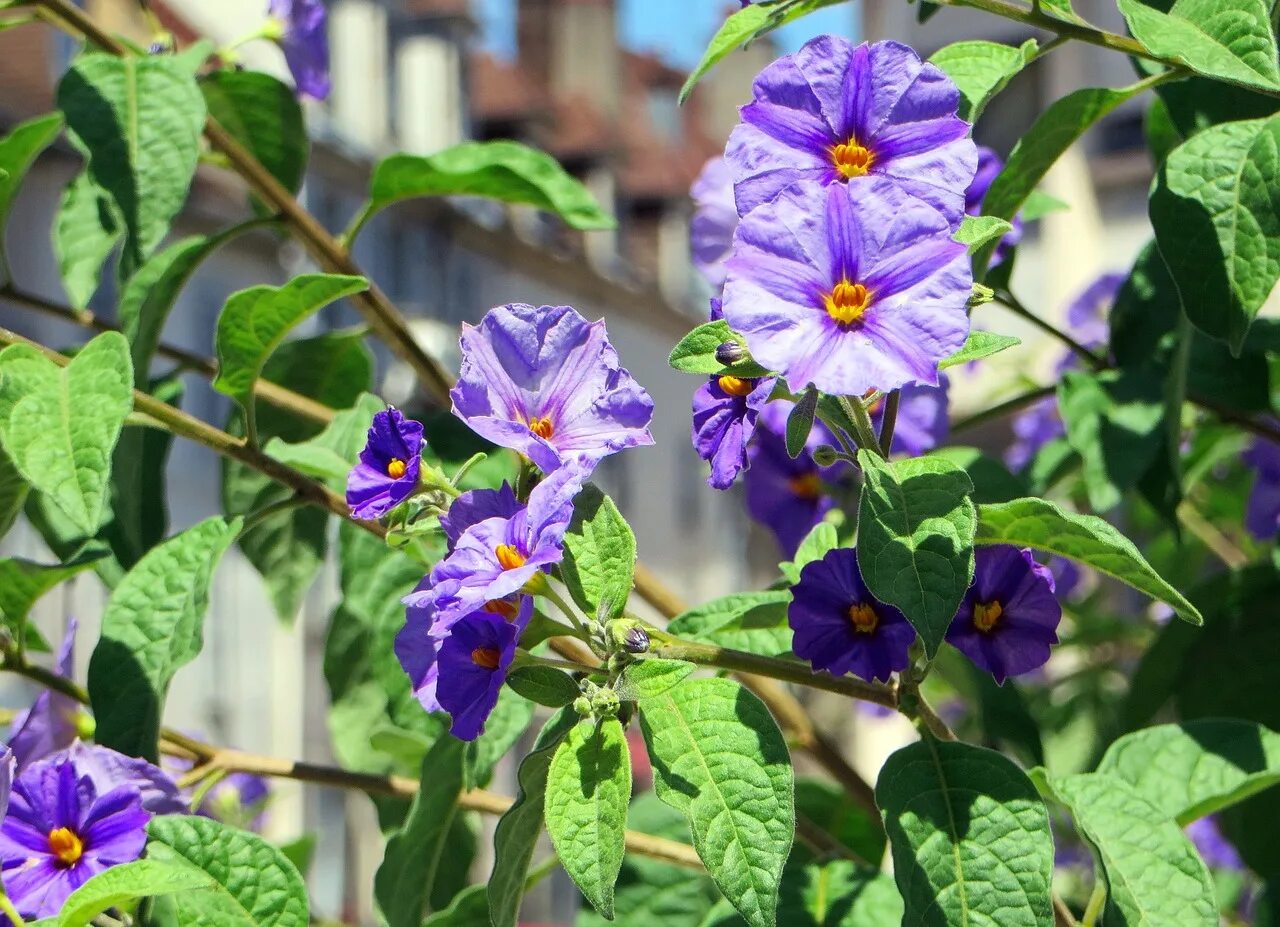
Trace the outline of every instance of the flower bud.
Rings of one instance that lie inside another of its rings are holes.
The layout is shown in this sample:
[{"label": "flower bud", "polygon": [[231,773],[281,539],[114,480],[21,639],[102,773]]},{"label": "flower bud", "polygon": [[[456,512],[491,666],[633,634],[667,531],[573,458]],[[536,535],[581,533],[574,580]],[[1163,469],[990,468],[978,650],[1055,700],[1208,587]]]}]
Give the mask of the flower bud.
[{"label": "flower bud", "polygon": [[591,702],[586,696],[579,696],[572,704],[573,710],[581,716],[587,716],[591,714]]},{"label": "flower bud", "polygon": [[642,654],[648,652],[650,645],[650,637],[643,627],[635,626],[627,631],[622,641],[623,649],[629,654]]},{"label": "flower bud", "polygon": [[829,467],[836,463],[839,458],[837,449],[830,445],[823,444],[817,447],[812,454],[813,459],[818,466],[823,467]]},{"label": "flower bud", "polygon": [[727,366],[737,363],[747,357],[747,349],[739,342],[730,340],[722,343],[716,348],[715,355],[717,362]]},{"label": "flower bud", "polygon": [[600,717],[615,717],[618,713],[621,704],[618,695],[612,688],[602,687],[595,692],[590,701],[590,707],[595,714]]},{"label": "flower bud", "polygon": [[967,304],[970,309],[984,304],[990,302],[994,299],[994,292],[991,288],[974,282]]}]

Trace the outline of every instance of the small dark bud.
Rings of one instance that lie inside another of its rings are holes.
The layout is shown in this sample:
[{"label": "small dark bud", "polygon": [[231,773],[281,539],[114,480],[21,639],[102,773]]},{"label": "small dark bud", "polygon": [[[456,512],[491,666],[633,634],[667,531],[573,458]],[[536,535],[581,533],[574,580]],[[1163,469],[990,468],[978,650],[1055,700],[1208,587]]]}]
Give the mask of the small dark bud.
[{"label": "small dark bud", "polygon": [[648,652],[650,645],[650,638],[647,632],[642,628],[637,626],[628,630],[623,641],[623,649],[630,654],[642,654]]},{"label": "small dark bud", "polygon": [[168,51],[168,47],[166,43],[157,41],[150,44],[148,48],[148,54],[155,56],[167,53]]},{"label": "small dark bud", "polygon": [[818,466],[823,467],[829,467],[836,463],[839,458],[839,453],[833,446],[823,444],[816,448],[812,454],[813,459]]},{"label": "small dark bud", "polygon": [[742,344],[736,341],[727,341],[722,343],[716,348],[715,355],[717,362],[727,366],[737,363],[747,357],[747,350]]}]

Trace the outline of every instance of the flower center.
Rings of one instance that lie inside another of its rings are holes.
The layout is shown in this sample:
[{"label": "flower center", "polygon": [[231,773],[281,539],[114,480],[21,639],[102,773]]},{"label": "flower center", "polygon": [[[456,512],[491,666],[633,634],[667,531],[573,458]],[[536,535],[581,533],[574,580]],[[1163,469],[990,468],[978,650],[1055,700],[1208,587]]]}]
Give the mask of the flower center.
[{"label": "flower center", "polygon": [[555,430],[550,417],[543,417],[536,417],[529,421],[528,427],[531,433],[545,440],[550,439],[553,435]]},{"label": "flower center", "polygon": [[823,297],[824,307],[829,316],[838,323],[849,326],[858,322],[869,307],[871,300],[871,293],[862,283],[851,283],[846,277],[834,286],[831,292]]},{"label": "flower center", "polygon": [[484,610],[490,613],[495,614],[503,618],[509,622],[515,619],[518,613],[518,606],[513,602],[507,599],[494,599],[485,603]]},{"label": "flower center", "polygon": [[504,571],[518,568],[526,564],[527,558],[515,545],[501,544],[494,550],[499,563]]},{"label": "flower center", "polygon": [[793,494],[804,499],[817,499],[822,493],[822,483],[820,477],[815,473],[810,472],[790,479],[788,485]]},{"label": "flower center", "polygon": [[991,632],[998,622],[1004,612],[1002,606],[997,600],[987,603],[979,603],[974,606],[973,621],[976,628],[985,633]]},{"label": "flower center", "polygon": [[500,660],[500,652],[495,648],[487,647],[475,648],[471,653],[471,660],[475,665],[488,670],[497,670]]},{"label": "flower center", "polygon": [[755,381],[747,378],[741,378],[730,375],[722,375],[717,380],[717,384],[721,390],[729,396],[740,397],[748,395],[755,388]]},{"label": "flower center", "polygon": [[861,144],[851,136],[846,142],[834,145],[830,150],[832,161],[837,171],[845,180],[866,175],[875,161],[875,154],[869,149]]},{"label": "flower center", "polygon": [[390,477],[394,479],[399,479],[403,477],[407,470],[407,465],[405,461],[399,458],[392,458],[387,466],[387,472]]},{"label": "flower center", "polygon": [[855,603],[848,608],[848,616],[857,633],[873,634],[878,625],[878,616],[871,605],[864,603]]},{"label": "flower center", "polygon": [[51,853],[65,866],[71,866],[78,862],[83,853],[83,842],[75,833],[68,828],[62,827],[50,831],[48,835],[48,844]]}]

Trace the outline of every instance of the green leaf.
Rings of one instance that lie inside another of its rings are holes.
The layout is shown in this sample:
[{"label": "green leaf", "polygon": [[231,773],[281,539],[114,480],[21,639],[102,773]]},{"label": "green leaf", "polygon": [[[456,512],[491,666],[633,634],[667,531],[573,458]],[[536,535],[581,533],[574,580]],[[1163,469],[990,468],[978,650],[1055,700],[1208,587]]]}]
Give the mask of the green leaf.
[{"label": "green leaf", "polygon": [[[902,900],[889,875],[847,860],[834,860],[823,863],[812,862],[800,864],[793,858],[784,872],[778,913],[780,922],[788,927],[893,927],[904,922]],[[745,921],[723,900],[703,921],[700,927],[741,927]]]},{"label": "green leaf", "polygon": [[[55,113],[38,117],[16,125],[0,142],[0,232],[4,231],[14,199],[28,171],[39,155],[57,138],[64,124],[61,114]],[[0,258],[0,267],[6,266]],[[0,241],[0,254],[4,243]]]},{"label": "green leaf", "polygon": [[1280,279],[1280,223],[1271,179],[1280,167],[1280,118],[1223,124],[1203,131],[1173,151],[1163,164],[1151,196],[1150,214],[1159,247],[1176,284],[1185,314],[1198,329],[1230,344],[1233,354],[1239,355],[1252,322]]},{"label": "green leaf", "polygon": [[29,487],[1,445],[0,446],[0,539],[6,534],[22,509],[27,497]]},{"label": "green leaf", "polygon": [[513,141],[464,142],[429,156],[399,154],[385,159],[375,167],[370,193],[369,214],[406,198],[456,195],[479,196],[506,202],[530,205],[558,216],[573,229],[614,229],[617,223],[598,203],[586,187],[566,172],[555,159],[545,153]]},{"label": "green leaf", "polygon": [[148,826],[147,858],[175,864],[185,862],[211,877],[216,890],[208,892],[182,892],[175,894],[179,923],[209,925],[213,927],[308,927],[309,907],[303,878],[281,851],[258,836],[200,816],[165,815],[153,817]]},{"label": "green leaf", "polygon": [[892,847],[895,877],[907,909],[902,924],[970,925],[991,923],[1006,927],[1052,927],[1054,920],[1051,892],[1054,848],[1046,809],[1031,781],[1013,762],[993,751],[958,742],[942,742],[927,738],[893,753],[880,772],[876,794]]},{"label": "green leaf", "polygon": [[1177,0],[1166,13],[1138,0],[1118,0],[1118,5],[1134,36],[1156,55],[1177,61],[1202,74],[1246,86],[1274,89],[1280,88],[1280,68],[1277,64],[1277,45],[1271,30],[1269,5],[1263,0],[1234,0],[1228,5],[1216,0]]},{"label": "green leaf", "polygon": [[152,859],[141,859],[115,866],[99,873],[75,890],[64,903],[57,917],[49,919],[49,923],[62,927],[87,927],[94,918],[112,909],[143,898],[214,889],[218,884],[209,873],[183,862],[164,862]]},{"label": "green leaf", "polygon": [[558,708],[571,704],[581,693],[579,685],[564,671],[545,666],[520,666],[508,675],[506,681],[507,685],[518,694],[533,702],[547,707]]},{"label": "green leaf", "polygon": [[1108,511],[1120,503],[1124,493],[1136,485],[1155,460],[1163,445],[1164,407],[1162,393],[1162,378],[1148,368],[1090,374],[1080,371],[1065,371],[1058,387],[1058,404],[1070,444],[1082,457],[1084,481],[1091,507],[1098,512]]},{"label": "green leaf", "polygon": [[1070,209],[1069,203],[1035,188],[1026,197],[1023,206],[1019,213],[1024,222],[1032,222],[1052,213]]},{"label": "green leaf", "polygon": [[802,394],[789,413],[785,428],[785,444],[788,455],[793,459],[798,457],[803,452],[812,428],[820,393],[811,386]]},{"label": "green leaf", "polygon": [[222,68],[214,71],[200,79],[199,85],[211,116],[238,141],[291,193],[297,194],[304,176],[309,152],[308,135],[302,110],[294,91],[272,76],[258,71]]},{"label": "green leaf", "polygon": [[331,423],[319,434],[303,442],[291,443],[274,438],[265,445],[265,452],[285,464],[324,482],[336,492],[343,492],[349,474],[364,444],[373,416],[386,408],[386,402],[371,394],[362,393],[352,408],[337,413]]},{"label": "green leaf", "polygon": [[842,845],[865,860],[878,861],[883,858],[887,840],[883,827],[877,815],[872,814],[838,785],[828,780],[798,777],[795,784],[795,800],[797,814],[818,825]]},{"label": "green leaf", "polygon": [[1142,797],[1181,826],[1247,799],[1252,795],[1280,782],[1280,735],[1257,723],[1233,719],[1208,719],[1156,726],[1121,737],[1110,746],[1097,767],[1097,773],[1124,780]]},{"label": "green leaf", "polygon": [[623,700],[632,701],[659,696],[685,679],[697,668],[694,664],[678,660],[654,658],[645,658],[628,665],[624,668],[615,687],[618,697]]},{"label": "green leaf", "polygon": [[965,217],[960,226],[953,236],[954,240],[967,246],[972,253],[985,243],[1002,239],[1012,228],[1012,224],[1007,220],[989,216],[976,216],[970,215]]},{"label": "green leaf", "polygon": [[[1014,148],[1004,167],[994,180],[983,200],[984,215],[1010,220],[1060,156],[1096,122],[1146,87],[1141,82],[1121,89],[1087,88],[1079,90],[1057,100],[1045,110]],[[996,242],[988,242],[974,255],[974,268],[987,268]]]},{"label": "green leaf", "polygon": [[124,337],[111,331],[95,337],[62,369],[35,349],[17,344],[0,352],[0,442],[24,478],[39,491],[47,495],[84,535],[94,535],[102,521],[110,474],[110,459],[124,421],[132,408],[132,373]]},{"label": "green leaf", "polygon": [[125,285],[120,297],[118,317],[121,328],[129,341],[136,385],[143,389],[148,380],[150,364],[159,342],[163,327],[182,289],[203,261],[221,246],[247,229],[241,224],[212,236],[193,236],[180,240],[154,255],[141,265]]},{"label": "green leaf", "polygon": [[939,362],[939,370],[945,369],[988,357],[1022,343],[1020,338],[978,330],[972,330],[960,350]]},{"label": "green leaf", "polygon": [[70,303],[77,309],[85,309],[100,285],[103,265],[123,235],[122,222],[109,195],[94,183],[86,170],[68,184],[62,195],[53,230],[53,245],[62,281]]},{"label": "green leaf", "polygon": [[630,757],[622,727],[615,718],[594,721],[586,718],[578,723],[558,747],[550,765],[546,789],[545,816],[548,832],[562,865],[593,907],[607,919],[613,919],[614,888],[623,859],[627,809],[632,787]]},{"label": "green leaf", "polygon": [[975,504],[1006,502],[1027,495],[1027,487],[1023,480],[1009,471],[1002,462],[982,453],[978,448],[957,445],[939,448],[929,452],[931,456],[941,457],[964,469],[969,475],[974,487],[971,497]]},{"label": "green leaf", "polygon": [[490,927],[490,916],[485,885],[473,885],[458,894],[448,907],[432,915],[422,922],[422,927]]},{"label": "green leaf", "polygon": [[790,601],[790,593],[786,589],[729,595],[698,606],[683,613],[670,623],[667,630],[673,635],[693,640],[775,657],[790,650],[792,633],[787,621],[786,609]]},{"label": "green leaf", "polygon": [[18,558],[0,559],[0,618],[9,629],[15,633],[24,627],[31,608],[39,598],[59,584],[92,566],[104,553],[90,553],[65,564],[45,565]]},{"label": "green leaf", "polygon": [[919,633],[929,658],[936,652],[971,580],[974,568],[973,539],[977,515],[970,497],[974,487],[966,472],[945,459],[934,457],[911,458],[891,463],[864,449],[857,456],[866,480],[860,502],[858,547],[860,571],[872,594],[881,601],[899,607]]},{"label": "green leaf", "polygon": [[1122,780],[1101,774],[1080,774],[1053,781],[1054,793],[1069,805],[1081,832],[1097,850],[1107,880],[1108,894],[1104,916],[1105,923],[1133,927],[1156,925],[1163,927],[1216,927],[1219,922],[1212,883],[1203,862],[1177,824]]},{"label": "green leaf", "polygon": [[127,236],[123,259],[125,278],[163,241],[171,221],[185,203],[199,157],[201,135],[206,119],[206,106],[192,74],[179,63],[164,56],[120,57],[104,53],[88,53],[77,57],[58,85],[57,98],[71,135],[89,155],[89,173],[96,184],[109,193],[119,211]]},{"label": "green leaf", "polygon": [[575,602],[588,616],[608,620],[620,617],[624,611],[632,585],[637,554],[634,534],[610,498],[592,484],[587,484],[576,498],[572,521],[564,540],[564,559],[561,565],[562,577]]},{"label": "green leaf", "polygon": [[727,366],[716,359],[716,349],[726,342],[736,342],[746,353],[747,347],[744,339],[736,333],[722,319],[700,325],[681,339],[673,349],[668,360],[669,365],[676,370],[698,374],[728,374],[744,378],[753,378],[769,375],[769,371],[755,363],[747,353],[744,359]]},{"label": "green leaf", "polygon": [[97,722],[95,740],[129,756],[141,756],[155,761],[161,716],[169,683],[176,671],[197,656],[203,644],[202,625],[208,602],[209,584],[217,564],[240,530],[240,519],[228,521],[215,517],[204,521],[150,550],[115,588],[103,614],[101,636],[91,658],[88,674],[89,695]]},{"label": "green leaf", "polygon": [[448,851],[447,840],[452,822],[458,810],[458,798],[464,786],[463,775],[465,744],[451,737],[441,737],[423,759],[421,783],[402,828],[388,842],[383,861],[375,877],[374,892],[378,905],[389,927],[421,927],[428,899],[444,854]]},{"label": "green leaf", "polygon": [[1181,594],[1156,573],[1133,544],[1111,525],[1097,517],[1066,512],[1053,503],[1039,498],[1024,498],[1001,504],[982,505],[979,509],[979,522],[975,544],[1005,544],[1031,548],[1075,560],[1171,606],[1182,619],[1196,625],[1204,623],[1200,612]]},{"label": "green leaf", "polygon": [[577,721],[577,714],[566,709],[558,712],[546,723],[532,750],[521,762],[518,773],[519,790],[515,801],[498,822],[494,835],[494,867],[488,883],[488,900],[493,927],[516,927],[526,876],[542,827],[549,769],[557,749]]},{"label": "green leaf", "polygon": [[687,815],[696,851],[721,891],[753,927],[774,927],[782,869],[794,838],[793,774],[787,748],[777,724],[758,698],[730,679],[690,679],[659,696],[640,701],[641,723],[653,767],[655,791],[663,802]]},{"label": "green leaf", "polygon": [[824,521],[814,526],[798,547],[793,560],[779,565],[780,570],[789,583],[794,584],[799,581],[801,571],[807,564],[821,559],[831,550],[838,546],[839,542],[837,531],[834,525],[829,522]]},{"label": "green leaf", "polygon": [[213,384],[216,389],[233,398],[251,415],[253,406],[253,386],[270,356],[291,328],[327,304],[368,288],[368,281],[361,277],[316,274],[299,276],[282,287],[258,286],[232,294],[219,317],[216,334],[216,348],[219,370]]},{"label": "green leaf", "polygon": [[955,82],[961,93],[961,102],[958,113],[961,118],[972,123],[976,122],[991,99],[1036,56],[1038,49],[1035,39],[1029,39],[1018,47],[981,40],[955,42],[934,53],[929,60],[940,68]]}]

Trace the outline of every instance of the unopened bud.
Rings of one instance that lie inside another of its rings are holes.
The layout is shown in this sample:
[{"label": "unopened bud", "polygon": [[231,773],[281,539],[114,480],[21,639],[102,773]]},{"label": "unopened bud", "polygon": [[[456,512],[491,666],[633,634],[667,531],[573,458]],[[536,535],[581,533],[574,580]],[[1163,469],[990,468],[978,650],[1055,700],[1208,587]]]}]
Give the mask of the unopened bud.
[{"label": "unopened bud", "polygon": [[621,703],[617,694],[612,688],[602,687],[591,697],[590,706],[595,714],[601,717],[616,717]]},{"label": "unopened bud", "polygon": [[581,716],[587,716],[591,714],[591,702],[586,696],[579,696],[572,704],[573,710]]},{"label": "unopened bud", "polygon": [[836,463],[839,458],[837,449],[832,446],[823,444],[817,447],[812,454],[813,459],[818,466],[823,467],[829,467]]},{"label": "unopened bud", "polygon": [[737,363],[747,357],[747,349],[739,342],[730,340],[722,343],[716,348],[715,355],[717,362],[727,366]]},{"label": "unopened bud", "polygon": [[630,654],[642,654],[648,652],[650,645],[650,638],[648,634],[642,627],[636,626],[628,630],[623,639],[623,649]]},{"label": "unopened bud", "polygon": [[994,299],[994,290],[981,284],[975,283],[972,286],[972,290],[967,304],[970,309],[984,304],[990,302]]}]

